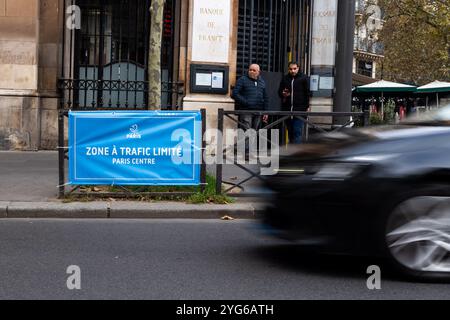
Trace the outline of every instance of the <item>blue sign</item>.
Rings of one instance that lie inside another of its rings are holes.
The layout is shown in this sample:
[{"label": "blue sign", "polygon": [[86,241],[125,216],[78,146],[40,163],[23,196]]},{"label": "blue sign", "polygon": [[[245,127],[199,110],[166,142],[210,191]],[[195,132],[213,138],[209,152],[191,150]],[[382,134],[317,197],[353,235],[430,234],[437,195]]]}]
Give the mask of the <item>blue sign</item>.
[{"label": "blue sign", "polygon": [[138,112],[118,111],[113,112],[105,111],[97,112],[69,112],[69,184],[77,185],[200,185],[200,172],[202,137],[201,112],[147,111]]}]

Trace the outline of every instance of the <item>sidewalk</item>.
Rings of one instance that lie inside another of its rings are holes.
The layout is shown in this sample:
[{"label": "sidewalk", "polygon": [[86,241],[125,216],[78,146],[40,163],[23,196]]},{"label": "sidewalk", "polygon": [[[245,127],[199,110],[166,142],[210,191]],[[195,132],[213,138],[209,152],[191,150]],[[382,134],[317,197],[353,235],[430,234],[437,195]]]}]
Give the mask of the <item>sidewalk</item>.
[{"label": "sidewalk", "polygon": [[[58,168],[58,152],[47,151],[33,152],[6,152],[0,151],[0,218],[119,218],[134,219],[157,218],[218,219],[227,216],[237,219],[248,219],[255,218],[264,205],[258,198],[237,198],[235,203],[226,205],[198,204],[188,204],[180,202],[150,202],[128,201],[102,201],[65,203],[57,198]],[[226,168],[224,172],[225,180],[232,180],[238,176],[241,180],[247,176],[242,170]],[[256,190],[256,186],[249,185],[249,189]]]}]

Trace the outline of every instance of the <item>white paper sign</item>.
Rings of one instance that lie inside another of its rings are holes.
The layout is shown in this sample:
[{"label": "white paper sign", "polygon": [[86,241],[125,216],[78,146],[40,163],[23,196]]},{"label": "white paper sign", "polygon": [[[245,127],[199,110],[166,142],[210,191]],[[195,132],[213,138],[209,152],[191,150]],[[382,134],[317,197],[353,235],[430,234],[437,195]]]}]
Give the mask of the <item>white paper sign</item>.
[{"label": "white paper sign", "polygon": [[338,0],[315,0],[314,3],[312,39],[312,50],[311,65],[322,66],[335,66],[336,44]]},{"label": "white paper sign", "polygon": [[319,75],[311,75],[310,80],[310,91],[318,91],[319,89]]},{"label": "white paper sign", "polygon": [[196,85],[199,86],[211,86],[212,82],[212,77],[210,73],[197,73],[196,76]]},{"label": "white paper sign", "polygon": [[230,32],[231,4],[230,0],[194,0],[193,11],[192,57],[192,61],[200,62],[229,63]]},{"label": "white paper sign", "polygon": [[212,88],[216,88],[221,89],[223,88],[224,78],[223,73],[221,72],[213,72],[212,75]]},{"label": "white paper sign", "polygon": [[322,90],[330,90],[334,89],[334,77],[320,77],[320,83],[319,88]]}]

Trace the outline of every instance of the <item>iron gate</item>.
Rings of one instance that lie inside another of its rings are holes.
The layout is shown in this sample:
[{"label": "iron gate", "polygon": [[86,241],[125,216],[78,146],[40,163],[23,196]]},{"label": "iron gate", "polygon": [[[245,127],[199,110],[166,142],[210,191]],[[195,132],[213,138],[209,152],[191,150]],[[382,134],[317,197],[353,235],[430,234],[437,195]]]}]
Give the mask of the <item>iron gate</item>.
[{"label": "iron gate", "polygon": [[307,70],[309,55],[309,44],[311,4],[311,0],[239,0],[239,10],[237,75],[243,75],[246,71],[247,67],[252,63],[258,63],[263,71],[267,72],[284,73],[287,69],[287,62],[294,60],[299,62],[303,70]]},{"label": "iron gate", "polygon": [[[63,55],[61,73],[58,86],[62,100],[60,108],[68,109],[147,109],[148,71],[150,0],[64,0],[64,8],[75,4],[80,8],[81,18],[81,29],[69,30],[64,26],[62,49]],[[175,109],[179,104],[178,99],[183,93],[182,84],[173,80],[174,25],[176,8],[176,0],[167,0],[165,6],[161,62],[162,76],[162,105],[164,109]]]}]

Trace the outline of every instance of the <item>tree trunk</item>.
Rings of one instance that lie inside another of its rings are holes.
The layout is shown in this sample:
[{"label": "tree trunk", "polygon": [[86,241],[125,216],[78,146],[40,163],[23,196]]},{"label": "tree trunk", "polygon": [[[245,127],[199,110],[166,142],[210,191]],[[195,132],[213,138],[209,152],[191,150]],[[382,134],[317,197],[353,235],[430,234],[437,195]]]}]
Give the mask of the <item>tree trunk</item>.
[{"label": "tree trunk", "polygon": [[150,26],[149,49],[148,77],[149,83],[148,109],[153,110],[161,109],[161,48],[163,24],[163,15],[165,0],[152,0],[150,10],[151,23]]}]

